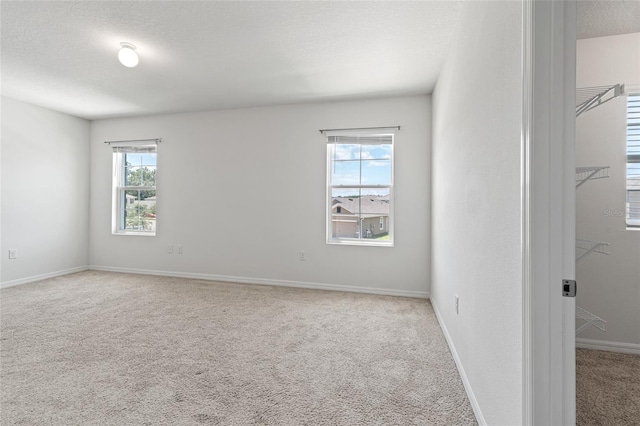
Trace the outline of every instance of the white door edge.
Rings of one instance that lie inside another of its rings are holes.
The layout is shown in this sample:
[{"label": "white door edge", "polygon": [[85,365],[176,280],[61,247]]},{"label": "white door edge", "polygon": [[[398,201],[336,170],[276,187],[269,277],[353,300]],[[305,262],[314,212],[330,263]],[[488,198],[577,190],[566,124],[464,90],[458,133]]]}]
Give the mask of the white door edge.
[{"label": "white door edge", "polygon": [[576,9],[575,1],[551,2],[542,0],[523,0],[523,52],[522,165],[522,210],[523,296],[522,300],[523,322],[523,391],[522,424],[527,425],[575,424],[575,299],[561,297],[561,280],[575,278],[575,189],[574,185],[575,161],[575,73]]}]

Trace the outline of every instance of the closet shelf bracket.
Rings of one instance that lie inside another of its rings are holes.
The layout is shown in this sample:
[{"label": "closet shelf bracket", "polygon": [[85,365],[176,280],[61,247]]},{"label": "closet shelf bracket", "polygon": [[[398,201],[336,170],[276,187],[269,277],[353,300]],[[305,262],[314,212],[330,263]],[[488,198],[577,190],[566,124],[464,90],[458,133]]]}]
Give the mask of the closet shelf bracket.
[{"label": "closet shelf bracket", "polygon": [[599,317],[591,313],[580,307],[576,306],[576,319],[584,321],[581,325],[577,326],[576,331],[576,335],[578,334],[590,326],[594,326],[603,331],[605,331],[605,325],[606,321]]},{"label": "closet shelf bracket", "polygon": [[576,262],[581,259],[590,254],[595,252],[596,253],[608,255],[609,253],[609,243],[602,242],[583,239],[576,239],[576,247],[577,251],[576,256]]},{"label": "closet shelf bracket", "polygon": [[591,180],[607,178],[609,177],[609,166],[593,166],[591,167],[580,167],[576,168],[576,189],[588,181]]},{"label": "closet shelf bracket", "polygon": [[624,94],[624,84],[616,84],[609,86],[600,86],[581,88],[576,88],[576,117],[580,116],[581,114],[605,103],[615,98]]}]

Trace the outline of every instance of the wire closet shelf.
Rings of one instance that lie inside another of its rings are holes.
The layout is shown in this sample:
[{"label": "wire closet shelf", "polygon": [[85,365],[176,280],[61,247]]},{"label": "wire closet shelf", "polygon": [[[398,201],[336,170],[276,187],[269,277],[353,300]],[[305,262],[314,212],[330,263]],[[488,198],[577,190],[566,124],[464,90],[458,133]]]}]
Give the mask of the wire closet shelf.
[{"label": "wire closet shelf", "polygon": [[[576,88],[576,118],[588,111],[604,104],[615,98],[625,94],[625,87],[622,83],[613,85]],[[593,253],[609,255],[609,244],[604,242],[578,238],[576,241],[576,262]],[[576,327],[575,334],[577,335],[591,326],[596,327],[604,332],[606,321],[581,307],[576,306]],[[607,178],[609,177],[609,166],[591,166],[589,167],[580,167],[576,168],[576,190],[588,181],[593,180]]]},{"label": "wire closet shelf", "polygon": [[584,321],[581,325],[576,328],[576,335],[590,326],[594,326],[598,328],[602,331],[606,331],[605,328],[606,321],[599,317],[580,307],[576,306],[576,319]]},{"label": "wire closet shelf", "polygon": [[614,84],[616,85],[604,86],[599,86],[580,88],[576,88],[576,117],[613,99],[624,94],[625,92],[625,88],[624,84]]},{"label": "wire closet shelf", "polygon": [[597,253],[607,255],[609,255],[609,243],[597,241],[582,239],[578,238],[576,241],[576,247],[577,251],[576,262],[579,260],[592,253]]},{"label": "wire closet shelf", "polygon": [[601,179],[609,177],[609,166],[592,166],[588,167],[576,167],[576,189],[580,187],[585,183],[590,180],[594,179]]}]

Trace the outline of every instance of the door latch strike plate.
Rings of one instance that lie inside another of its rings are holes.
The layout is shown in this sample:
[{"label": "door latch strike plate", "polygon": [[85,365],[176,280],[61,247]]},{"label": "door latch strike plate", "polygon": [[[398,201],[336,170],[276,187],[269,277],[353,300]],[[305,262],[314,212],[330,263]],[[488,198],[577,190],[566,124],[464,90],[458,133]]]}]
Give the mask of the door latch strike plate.
[{"label": "door latch strike plate", "polygon": [[576,297],[577,289],[577,285],[576,280],[572,280],[564,279],[562,281],[562,295],[565,297]]}]

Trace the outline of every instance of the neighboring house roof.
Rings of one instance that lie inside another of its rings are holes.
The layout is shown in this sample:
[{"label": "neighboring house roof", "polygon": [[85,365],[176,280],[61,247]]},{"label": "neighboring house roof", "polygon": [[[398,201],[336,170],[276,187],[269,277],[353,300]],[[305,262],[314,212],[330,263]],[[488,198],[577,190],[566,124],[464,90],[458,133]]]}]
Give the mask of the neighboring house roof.
[{"label": "neighboring house roof", "polygon": [[364,197],[334,197],[332,203],[332,209],[335,211],[339,205],[340,206],[343,214],[356,214],[360,211],[361,217],[366,217],[389,216],[389,197],[362,196]]}]

